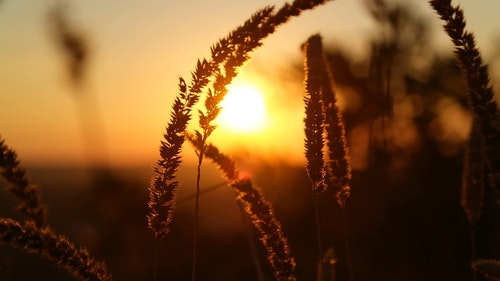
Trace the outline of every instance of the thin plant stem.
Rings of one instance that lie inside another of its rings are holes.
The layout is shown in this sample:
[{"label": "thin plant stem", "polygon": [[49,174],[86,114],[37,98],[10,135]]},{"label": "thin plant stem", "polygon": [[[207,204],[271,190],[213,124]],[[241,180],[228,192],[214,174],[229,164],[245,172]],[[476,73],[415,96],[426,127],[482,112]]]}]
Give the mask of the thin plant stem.
[{"label": "thin plant stem", "polygon": [[200,189],[201,171],[201,167],[203,160],[203,153],[204,149],[202,148],[199,153],[198,156],[197,174],[196,185],[195,209],[194,227],[193,232],[193,248],[192,255],[193,253],[192,260],[192,281],[196,280],[197,257],[198,253],[198,235],[199,213],[199,205]]},{"label": "thin plant stem", "polygon": [[159,255],[159,239],[154,239],[154,247],[153,266],[153,281],[158,281],[158,273]]},{"label": "thin plant stem", "polygon": [[[487,159],[484,142],[484,138],[479,129],[479,124],[477,118],[473,123],[469,137],[469,141],[465,148],[462,175],[462,181],[461,204],[469,222],[471,254],[471,260],[474,261],[477,257],[476,224],[480,219],[482,215],[485,195],[485,182],[486,177],[484,159]],[[473,279],[477,281],[477,271],[474,271]]]},{"label": "thin plant stem", "polygon": [[[470,234],[470,238],[471,256],[471,260],[474,261],[477,259],[476,248],[476,243],[475,226],[475,222],[471,222],[469,225]],[[477,281],[478,275],[478,274],[477,270],[473,270],[473,281]]]},{"label": "thin plant stem", "polygon": [[[351,170],[349,160],[347,143],[342,115],[338,107],[336,95],[332,84],[333,76],[322,47],[321,36],[313,34],[303,46],[305,57],[306,87],[305,104],[306,118],[304,119],[306,140],[305,144],[308,176],[313,184],[313,191],[318,195],[328,188],[332,188],[335,192],[337,201],[342,211],[349,281],[354,279],[351,266],[351,256],[345,211],[346,202],[350,194],[350,188]],[[318,201],[316,195],[315,206],[318,241],[319,262],[322,262],[322,251],[319,221]],[[318,266],[318,280],[322,279],[322,269]],[[327,161],[323,159],[323,150],[327,150]]]},{"label": "thin plant stem", "polygon": [[316,230],[317,240],[318,262],[319,267],[318,265],[317,279],[318,281],[322,281],[323,279],[323,268],[322,264],[323,256],[322,251],[323,253],[322,239],[320,223],[319,203],[318,194],[315,194],[314,199],[315,216]]},{"label": "thin plant stem", "polygon": [[265,198],[261,190],[253,184],[248,177],[241,177],[236,169],[234,161],[228,156],[220,152],[214,145],[208,144],[203,148],[200,143],[194,136],[187,134],[187,138],[199,153],[203,149],[208,159],[212,160],[221,170],[235,192],[237,201],[243,206],[245,211],[249,216],[251,222],[257,231],[259,238],[267,253],[267,259],[274,271],[274,276],[278,280],[296,281],[295,270],[296,265],[287,240],[282,229],[281,225],[275,216],[273,207]]},{"label": "thin plant stem", "polygon": [[386,73],[385,94],[387,103],[388,103],[386,107],[386,117],[388,118],[392,117],[392,109],[393,109],[391,105],[392,103],[392,93],[391,89],[393,61],[394,61],[394,55],[391,53],[388,58]]},{"label": "thin plant stem", "polygon": [[[201,196],[216,190],[220,188],[228,185],[229,184],[225,181],[220,183],[204,189],[203,190],[200,188],[199,196]],[[196,199],[196,193],[193,194],[182,198],[177,201],[177,204],[180,204],[191,200]]]},{"label": "thin plant stem", "polygon": [[[384,135],[387,135],[389,132],[390,121],[393,115],[392,110],[393,110],[392,103],[392,94],[391,90],[392,74],[392,68],[394,57],[392,50],[388,55],[387,62],[387,67],[385,75],[385,113],[384,111],[385,116],[382,118],[383,126],[382,130]],[[387,137],[383,137],[383,147],[386,152],[388,148],[388,141]]]},{"label": "thin plant stem", "polygon": [[199,110],[200,122],[204,135],[208,135],[216,128],[210,124],[217,117],[219,110],[218,105],[226,93],[225,88],[237,74],[237,69],[247,61],[251,51],[262,45],[262,40],[274,32],[276,27],[305,11],[327,2],[327,0],[315,0],[311,1],[297,0],[290,4],[286,4],[274,13],[274,7],[267,7],[260,10],[242,25],[211,47],[211,59],[198,60],[196,69],[192,74],[192,81],[189,85],[180,77],[179,92],[172,107],[170,120],[167,125],[160,149],[160,158],[154,168],[155,174],[149,189],[149,201],[148,227],[154,231],[157,238],[163,239],[169,234],[175,207],[175,199],[179,183],[176,173],[181,162],[180,152],[184,141],[184,134],[191,118],[192,108],[199,100],[202,92],[212,81],[215,92],[210,93],[211,88],[208,89],[209,93],[205,102],[207,111]]},{"label": "thin plant stem", "polygon": [[346,260],[348,275],[348,280],[350,281],[354,281],[354,275],[352,267],[352,255],[350,243],[350,237],[349,230],[347,222],[347,215],[346,206],[344,205],[345,206],[341,206],[342,219],[343,223],[344,237],[344,242],[346,254]]}]

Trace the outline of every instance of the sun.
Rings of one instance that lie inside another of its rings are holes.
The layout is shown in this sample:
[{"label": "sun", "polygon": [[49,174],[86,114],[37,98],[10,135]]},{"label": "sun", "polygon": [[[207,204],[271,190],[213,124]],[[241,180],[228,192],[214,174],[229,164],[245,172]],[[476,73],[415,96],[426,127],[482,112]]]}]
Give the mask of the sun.
[{"label": "sun", "polygon": [[255,88],[250,86],[236,86],[228,88],[229,90],[221,104],[222,110],[218,119],[219,125],[223,128],[230,131],[234,131],[242,133],[252,133],[263,129],[265,125],[266,110],[263,98],[261,92]]}]

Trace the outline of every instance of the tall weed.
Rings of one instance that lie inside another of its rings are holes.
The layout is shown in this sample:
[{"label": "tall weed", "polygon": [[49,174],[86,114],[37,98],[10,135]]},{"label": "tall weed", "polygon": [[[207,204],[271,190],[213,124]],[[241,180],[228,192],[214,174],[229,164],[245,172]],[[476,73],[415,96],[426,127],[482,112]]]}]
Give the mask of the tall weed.
[{"label": "tall weed", "polygon": [[[265,257],[276,280],[297,280],[297,260],[293,253],[293,248],[270,200],[266,199],[263,192],[248,178],[240,174],[233,159],[219,150],[209,139],[216,127],[214,123],[221,109],[220,104],[227,92],[227,87],[237,75],[240,68],[249,58],[252,51],[263,44],[261,40],[274,33],[277,27],[305,11],[328,2],[297,0],[278,9],[267,7],[256,12],[242,25],[231,32],[210,48],[211,58],[198,60],[189,82],[179,77],[178,92],[171,109],[170,118],[160,144],[159,159],[154,169],[155,175],[150,183],[147,222],[157,240],[167,240],[171,236],[178,189],[180,185],[177,173],[182,162],[181,152],[186,139],[191,143],[198,157],[194,218],[194,226],[191,280],[197,280],[197,261],[199,254],[199,210],[202,163],[207,158],[217,165],[234,192],[235,198],[248,217],[265,251]],[[311,182],[315,206],[317,241],[317,276],[308,276],[308,280],[356,280],[356,257],[351,248],[351,236],[348,231],[347,212],[351,195],[364,192],[360,190],[351,190],[352,175],[346,129],[347,124],[339,108],[336,88],[335,66],[323,49],[320,35],[313,35],[303,46],[305,57],[305,117],[304,121],[306,170]],[[465,152],[461,204],[471,225],[471,270],[490,280],[500,280],[499,257],[487,256],[477,250],[477,226],[489,215],[498,222],[497,212],[500,190],[500,115],[489,80],[488,69],[483,63],[472,34],[465,30],[465,18],[461,9],[452,5],[450,0],[430,0],[431,7],[445,21],[445,29],[455,46],[455,53],[462,71],[468,95],[468,103],[474,119],[468,146]],[[113,280],[106,265],[93,258],[87,250],[72,243],[64,236],[56,234],[47,224],[45,208],[41,202],[38,187],[30,182],[15,153],[1,138],[0,172],[9,185],[8,190],[20,200],[19,209],[26,219],[0,218],[0,241],[13,247],[37,254],[55,263],[79,280]],[[387,130],[393,114],[392,78],[397,45],[394,40],[383,49],[388,52],[380,57],[380,64],[371,65],[376,71],[376,91],[383,94],[384,106],[378,119],[383,130]],[[336,203],[341,210],[343,222],[334,221],[343,227],[345,250],[334,247],[323,248],[322,228],[319,202],[331,192],[336,199],[328,202],[329,206]],[[68,55],[70,78],[77,88],[81,81],[86,52],[81,42],[67,29],[61,14],[55,14],[61,49]],[[193,115],[198,114],[198,127],[191,133],[187,129]],[[193,112],[194,106],[204,97],[204,105],[197,112]],[[393,27],[397,25],[397,17],[388,17]],[[482,229],[481,236],[489,229]],[[480,277],[474,273],[474,280]]]}]

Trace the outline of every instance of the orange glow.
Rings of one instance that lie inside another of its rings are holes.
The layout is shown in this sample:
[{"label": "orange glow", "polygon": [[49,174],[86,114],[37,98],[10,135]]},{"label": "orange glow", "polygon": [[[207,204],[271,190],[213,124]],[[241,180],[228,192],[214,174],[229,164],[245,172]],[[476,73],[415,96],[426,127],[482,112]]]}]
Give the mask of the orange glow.
[{"label": "orange glow", "polygon": [[226,130],[241,133],[254,133],[262,130],[266,123],[266,109],[261,91],[252,86],[242,85],[235,85],[230,87],[225,99],[221,102],[222,110],[218,120],[220,127]]},{"label": "orange glow", "polygon": [[[259,72],[267,73],[250,62],[229,87],[227,98],[221,105],[225,107],[217,119],[217,128],[211,138],[211,142],[219,147],[223,148],[223,151],[238,160],[238,167],[251,173],[254,166],[263,161],[274,163],[283,161],[300,165],[304,163],[303,148],[303,103],[302,99],[303,85],[300,79],[291,81],[269,75],[255,74]],[[234,110],[227,110],[233,107],[232,94],[239,98],[233,98],[244,107]],[[247,100],[248,97],[243,98],[247,93],[249,96],[256,95],[257,104]],[[283,72],[288,72],[289,68],[283,68]],[[244,126],[247,117],[251,119]],[[239,121],[239,113],[244,113]],[[233,115],[228,113],[236,111]]]}]

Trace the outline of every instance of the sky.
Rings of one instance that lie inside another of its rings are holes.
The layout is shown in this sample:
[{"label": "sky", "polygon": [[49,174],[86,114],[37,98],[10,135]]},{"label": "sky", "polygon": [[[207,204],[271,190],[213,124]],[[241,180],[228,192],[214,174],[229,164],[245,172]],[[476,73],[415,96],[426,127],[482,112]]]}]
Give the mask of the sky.
[{"label": "sky", "polygon": [[[177,91],[178,77],[188,80],[198,58],[209,57],[209,47],[249,17],[254,11],[267,5],[281,6],[284,1],[245,0],[181,1],[155,0],[106,0],[68,1],[70,19],[87,38],[91,52],[86,81],[81,91],[77,92],[69,84],[65,71],[64,62],[52,39],[47,17],[48,11],[58,1],[3,0],[0,4],[0,134],[27,165],[78,165],[106,161],[114,165],[152,165],[157,158],[161,137],[169,118],[171,104]],[[326,45],[339,44],[346,46],[355,57],[363,55],[363,47],[373,28],[372,21],[363,7],[363,0],[337,0],[307,12],[283,26],[264,41],[264,45],[251,54],[252,60],[242,67],[238,82],[255,85],[263,91],[269,117],[267,127],[258,134],[232,133],[222,128],[214,134],[212,141],[227,149],[238,159],[272,159],[294,163],[301,162],[303,152],[302,109],[303,78],[290,71],[283,71],[302,61],[300,46],[311,34],[320,33]],[[500,36],[500,21],[495,13],[500,10],[500,0],[464,0],[454,2],[463,5],[470,30],[474,31],[480,47],[487,56]],[[437,42],[445,49],[451,46],[441,30],[439,20],[434,17],[426,1],[406,1],[431,21],[436,31]],[[192,159],[193,154],[187,146],[185,152],[187,158]],[[93,124],[91,130],[85,129],[88,124]]]}]

